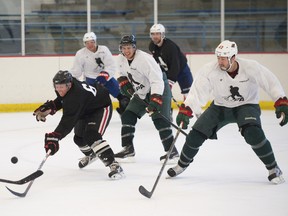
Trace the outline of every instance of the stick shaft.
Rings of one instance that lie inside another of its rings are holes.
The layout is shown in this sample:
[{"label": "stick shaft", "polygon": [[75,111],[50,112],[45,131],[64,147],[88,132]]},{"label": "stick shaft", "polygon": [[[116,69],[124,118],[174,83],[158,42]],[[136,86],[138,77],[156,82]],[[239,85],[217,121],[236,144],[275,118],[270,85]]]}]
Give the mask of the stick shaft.
[{"label": "stick shaft", "polygon": [[148,191],[142,186],[139,187],[139,192],[143,195],[149,198],[151,198],[157,186],[164,169],[166,165],[170,155],[175,145],[177,139],[181,131],[181,128],[178,128],[177,132],[173,141],[167,154],[164,162],[160,170],[155,182],[151,191],[151,192]]}]

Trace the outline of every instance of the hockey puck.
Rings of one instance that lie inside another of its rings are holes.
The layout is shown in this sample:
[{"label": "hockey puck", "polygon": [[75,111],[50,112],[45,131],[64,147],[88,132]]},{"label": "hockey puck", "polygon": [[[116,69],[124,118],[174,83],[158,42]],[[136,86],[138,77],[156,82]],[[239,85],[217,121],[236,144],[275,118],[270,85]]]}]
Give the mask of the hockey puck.
[{"label": "hockey puck", "polygon": [[18,162],[18,158],[14,156],[14,157],[11,158],[11,161],[14,165],[15,164]]}]

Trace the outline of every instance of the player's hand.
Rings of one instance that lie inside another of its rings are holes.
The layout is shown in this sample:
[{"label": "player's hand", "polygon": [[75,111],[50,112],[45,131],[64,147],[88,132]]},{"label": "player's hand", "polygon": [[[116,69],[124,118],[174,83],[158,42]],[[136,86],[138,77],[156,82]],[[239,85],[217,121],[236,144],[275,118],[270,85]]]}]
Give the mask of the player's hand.
[{"label": "player's hand", "polygon": [[45,122],[46,120],[46,116],[49,114],[53,115],[54,114],[57,112],[56,106],[54,102],[55,101],[50,100],[46,100],[48,101],[46,102],[39,107],[35,110],[34,109],[33,115],[37,117],[36,118],[37,121],[41,121]]},{"label": "player's hand", "polygon": [[284,98],[279,98],[274,104],[276,117],[279,119],[280,118],[282,118],[280,124],[280,126],[285,126],[283,125],[287,124],[288,120],[288,102],[287,97],[282,97]]},{"label": "player's hand", "polygon": [[131,98],[135,91],[134,92],[133,86],[129,81],[127,77],[125,76],[120,76],[117,80],[119,84],[120,88],[121,95],[122,94],[126,96],[126,97]]},{"label": "player's hand", "polygon": [[50,133],[46,133],[45,136],[44,146],[46,153],[47,153],[50,148],[50,155],[54,155],[59,149],[59,141],[61,138],[61,134],[60,134],[56,132],[52,132]]},{"label": "player's hand", "polygon": [[109,76],[108,72],[104,71],[101,71],[97,77],[96,78],[96,83],[103,85],[105,85],[107,82],[109,78]]},{"label": "player's hand", "polygon": [[193,117],[193,113],[192,109],[188,106],[184,106],[186,105],[183,103],[182,103],[179,108],[179,111],[177,115],[176,120],[177,125],[182,127],[183,129],[187,129],[189,124],[189,119]]},{"label": "player's hand", "polygon": [[150,117],[154,112],[156,112],[160,111],[160,109],[162,105],[163,101],[162,100],[162,95],[156,94],[152,94],[150,97],[150,101],[147,108],[146,107],[146,111],[149,113]]}]

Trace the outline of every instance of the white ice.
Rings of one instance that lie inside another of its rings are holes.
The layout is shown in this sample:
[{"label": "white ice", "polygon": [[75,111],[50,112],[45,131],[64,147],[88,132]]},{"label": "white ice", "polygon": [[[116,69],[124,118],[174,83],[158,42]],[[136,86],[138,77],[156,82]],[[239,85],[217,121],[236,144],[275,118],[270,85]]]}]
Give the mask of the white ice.
[{"label": "white ice", "polygon": [[[180,215],[203,216],[288,216],[288,210],[288,125],[280,127],[273,111],[263,111],[262,116],[263,128],[272,145],[278,163],[283,172],[286,183],[279,185],[273,185],[267,180],[268,172],[240,134],[236,125],[232,124],[225,127],[219,132],[217,141],[206,141],[194,161],[184,173],[174,179],[166,179],[166,170],[173,165],[166,166],[151,200],[143,196],[137,191],[140,184],[150,191],[162,166],[159,161],[159,157],[164,153],[160,140],[150,118],[146,116],[138,122],[135,137],[136,159],[135,163],[121,163],[127,177],[116,182],[107,178],[109,170],[99,160],[82,170],[78,169],[78,159],[82,157],[81,153],[73,142],[73,132],[60,142],[60,149],[57,154],[48,158],[42,169],[45,173],[35,181],[25,198],[19,198],[11,194],[5,187],[6,186],[18,192],[23,192],[28,185],[14,185],[0,182],[0,216],[7,216],[86,216],[90,215],[101,216],[133,216],[173,216]],[[28,113],[0,113],[0,139],[1,143],[0,160],[0,178],[18,180],[37,170],[45,154],[43,146],[44,134],[54,130],[61,116],[61,112],[47,118],[46,123],[36,122],[32,114]],[[110,125],[106,132],[105,137],[115,152],[121,150],[120,134],[121,126],[119,117],[115,111]],[[184,137],[181,133],[176,143],[179,152],[184,144]],[[12,164],[10,160],[12,156],[17,156],[19,160],[17,164]],[[191,125],[196,120],[192,119]]]}]

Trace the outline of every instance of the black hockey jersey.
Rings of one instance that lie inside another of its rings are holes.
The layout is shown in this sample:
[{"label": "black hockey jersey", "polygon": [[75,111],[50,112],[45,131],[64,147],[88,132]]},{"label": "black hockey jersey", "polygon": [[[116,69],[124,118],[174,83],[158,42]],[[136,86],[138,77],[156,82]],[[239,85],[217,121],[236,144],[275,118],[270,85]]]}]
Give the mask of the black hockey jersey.
[{"label": "black hockey jersey", "polygon": [[168,79],[173,81],[176,82],[178,74],[184,69],[187,63],[187,59],[186,57],[181,51],[178,45],[176,44],[171,40],[167,38],[164,38],[163,43],[161,47],[159,47],[152,42],[154,41],[151,41],[149,45],[149,49],[157,63],[159,64],[163,72],[166,72],[167,76]]},{"label": "black hockey jersey", "polygon": [[61,134],[63,139],[67,134],[69,134],[76,124],[78,120],[82,119],[87,116],[88,116],[98,110],[111,105],[111,100],[107,89],[97,84],[95,86],[91,86],[84,82],[79,81],[73,77],[72,87],[71,88],[64,97],[61,97],[56,91],[57,97],[54,102],[58,110],[63,109],[63,115],[55,131]]}]

